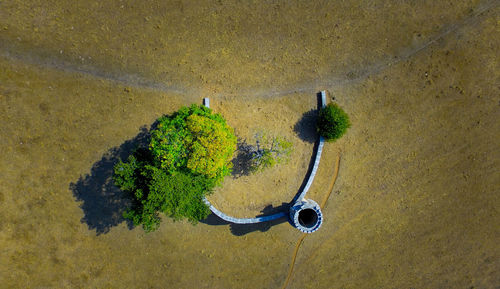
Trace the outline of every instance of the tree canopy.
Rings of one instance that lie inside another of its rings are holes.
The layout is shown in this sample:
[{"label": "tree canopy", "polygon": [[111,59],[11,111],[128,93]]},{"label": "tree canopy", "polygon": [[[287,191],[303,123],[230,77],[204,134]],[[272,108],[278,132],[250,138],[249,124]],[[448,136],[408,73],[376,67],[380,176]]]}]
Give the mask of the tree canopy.
[{"label": "tree canopy", "polygon": [[213,179],[220,181],[224,176],[229,174],[232,165],[231,159],[236,147],[237,140],[235,136],[232,128],[227,125],[225,120],[221,115],[212,113],[210,109],[203,106],[192,105],[191,107],[184,107],[171,116],[165,116],[158,119],[158,127],[151,132],[152,137],[150,148],[156,160],[158,160],[160,167],[172,173],[178,170],[186,169],[195,174],[201,174]]},{"label": "tree canopy", "polygon": [[208,216],[209,210],[202,200],[205,195],[210,193],[213,188],[222,182],[224,176],[230,174],[232,165],[231,160],[236,147],[237,141],[232,128],[228,126],[225,120],[221,115],[212,113],[210,109],[203,106],[193,105],[189,107],[184,107],[170,116],[163,116],[158,119],[156,128],[151,131],[151,140],[148,148],[139,149],[124,162],[120,161],[114,168],[114,180],[116,185],[133,196],[133,206],[123,215],[137,225],[142,224],[145,231],[153,231],[159,226],[160,220],[159,213],[162,212],[176,220],[187,218],[190,222],[194,223]]}]

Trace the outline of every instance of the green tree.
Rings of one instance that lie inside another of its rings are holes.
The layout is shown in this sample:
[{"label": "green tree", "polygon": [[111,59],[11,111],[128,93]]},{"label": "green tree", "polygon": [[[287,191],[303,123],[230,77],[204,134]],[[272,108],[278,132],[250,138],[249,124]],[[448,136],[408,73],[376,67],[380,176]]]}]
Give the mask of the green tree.
[{"label": "green tree", "polygon": [[156,230],[160,223],[159,213],[163,213],[175,220],[186,219],[194,224],[198,221],[207,217],[209,213],[209,209],[203,201],[203,197],[211,192],[216,185],[220,184],[223,178],[231,172],[231,160],[236,147],[236,138],[233,131],[219,114],[213,114],[210,108],[194,105],[190,107],[184,107],[172,115],[159,118],[157,127],[151,131],[151,140],[148,148],[139,149],[124,162],[120,161],[114,168],[114,181],[116,185],[133,196],[133,206],[123,215],[137,225],[142,224],[143,228],[148,232]]},{"label": "green tree", "polygon": [[333,103],[329,103],[326,107],[322,108],[319,113],[319,118],[317,123],[317,127],[318,133],[322,136],[328,141],[332,141],[336,140],[342,136],[347,130],[350,126],[349,116],[338,105]]}]

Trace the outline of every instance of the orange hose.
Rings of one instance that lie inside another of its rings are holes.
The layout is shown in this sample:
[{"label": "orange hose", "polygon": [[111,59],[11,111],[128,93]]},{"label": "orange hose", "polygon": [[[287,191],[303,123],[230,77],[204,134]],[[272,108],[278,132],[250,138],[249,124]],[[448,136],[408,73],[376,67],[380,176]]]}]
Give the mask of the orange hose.
[{"label": "orange hose", "polygon": [[294,252],[292,256],[292,259],[287,277],[283,285],[282,289],[285,289],[287,286],[289,282],[291,276],[293,272],[294,267],[297,254],[301,244],[306,236],[307,235],[306,233],[302,233],[302,234],[299,238],[296,244]]}]

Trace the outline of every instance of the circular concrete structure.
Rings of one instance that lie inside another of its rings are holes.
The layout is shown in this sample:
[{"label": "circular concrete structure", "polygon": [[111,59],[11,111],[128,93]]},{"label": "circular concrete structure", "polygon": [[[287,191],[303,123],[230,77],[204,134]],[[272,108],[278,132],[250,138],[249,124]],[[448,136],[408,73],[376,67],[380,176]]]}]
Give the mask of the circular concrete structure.
[{"label": "circular concrete structure", "polygon": [[297,202],[292,206],[290,208],[290,221],[296,228],[305,233],[312,233],[318,230],[322,223],[323,219],[321,210],[319,206],[315,201],[311,200],[307,200],[303,199],[303,200]]}]

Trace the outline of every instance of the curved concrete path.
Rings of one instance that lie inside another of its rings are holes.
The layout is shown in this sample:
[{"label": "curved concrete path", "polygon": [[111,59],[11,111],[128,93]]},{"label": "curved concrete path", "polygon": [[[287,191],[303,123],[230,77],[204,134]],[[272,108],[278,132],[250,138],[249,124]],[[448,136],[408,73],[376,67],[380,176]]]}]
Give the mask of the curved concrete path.
[{"label": "curved concrete path", "polygon": [[[289,212],[280,212],[275,214],[264,216],[257,217],[253,218],[236,218],[225,214],[216,208],[204,197],[203,198],[204,203],[208,205],[211,211],[216,215],[222,219],[228,222],[239,224],[251,224],[264,222],[273,220],[281,218],[287,216]],[[306,193],[307,193],[311,186],[318,169],[323,148],[325,139],[321,136],[319,138],[319,144],[316,152],[314,164],[305,186],[301,192],[293,199],[292,203],[294,203],[305,198]],[[321,107],[326,107],[326,91],[321,91]],[[209,98],[204,98],[204,105],[210,109]]]}]

